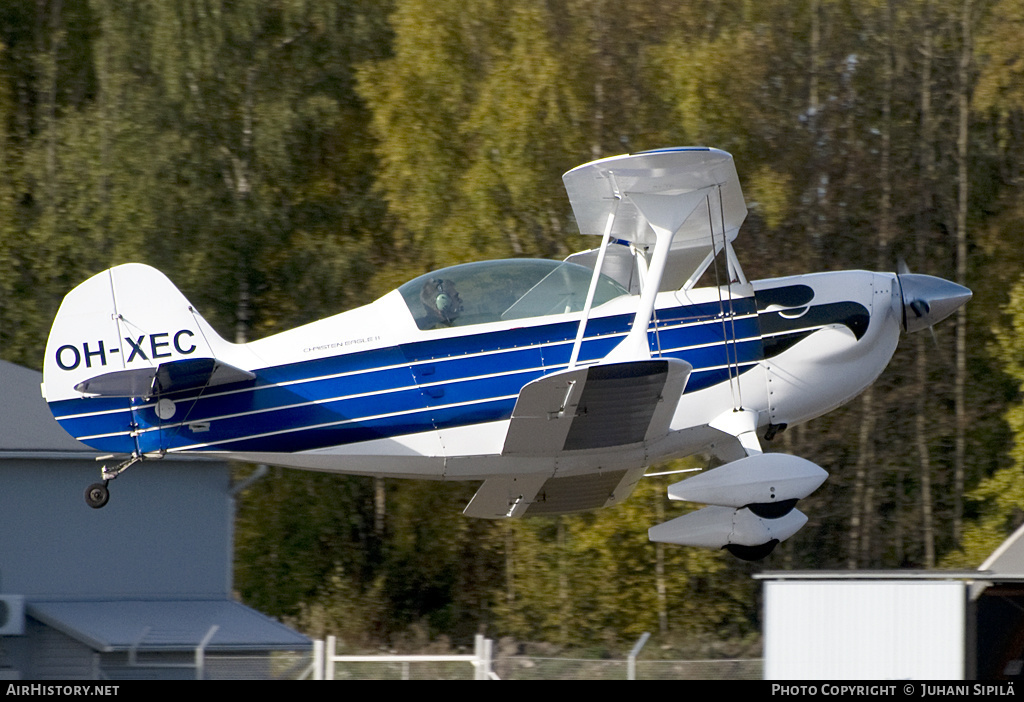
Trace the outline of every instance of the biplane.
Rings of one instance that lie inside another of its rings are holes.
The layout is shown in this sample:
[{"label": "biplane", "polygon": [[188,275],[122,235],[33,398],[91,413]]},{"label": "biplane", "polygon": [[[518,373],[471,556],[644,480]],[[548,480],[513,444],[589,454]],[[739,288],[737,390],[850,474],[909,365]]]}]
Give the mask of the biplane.
[{"label": "biplane", "polygon": [[43,392],[57,421],[72,436],[105,454],[102,481],[87,487],[86,501],[99,508],[109,500],[108,482],[136,463],[181,453],[343,474],[480,482],[464,514],[495,519],[576,512],[614,505],[627,497],[650,466],[674,457],[704,453],[722,464],[670,486],[668,497],[706,505],[649,530],[650,540],[728,550],[744,559],[761,559],[808,521],[795,504],[818,488],[828,474],[808,459],[763,451],[761,442],[848,402],[872,383],[888,364],[901,334],[928,328],[971,299],[971,290],[940,278],[904,272],[841,271],[750,281],[732,248],[747,211],[732,156],[704,147],[663,149],[602,159],[572,169],[562,177],[581,234],[600,237],[600,245],[562,260],[510,259],[456,265],[428,273],[359,308],[259,340],[238,344],[223,340],[163,273],[142,264],[119,265],[88,279],[66,295],[48,338]]}]

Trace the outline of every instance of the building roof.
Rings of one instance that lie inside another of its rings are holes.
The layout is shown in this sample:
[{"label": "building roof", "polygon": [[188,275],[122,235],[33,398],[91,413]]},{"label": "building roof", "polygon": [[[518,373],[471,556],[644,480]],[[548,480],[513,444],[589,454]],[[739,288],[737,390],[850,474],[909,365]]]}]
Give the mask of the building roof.
[{"label": "building roof", "polygon": [[1024,575],[1024,537],[1024,526],[1021,526],[997,548],[979,568],[981,570],[987,570],[1001,574],[1017,574]]},{"label": "building roof", "polygon": [[42,374],[0,359],[0,386],[3,390],[3,400],[0,404],[0,458],[5,456],[31,454],[35,457],[45,457],[49,453],[55,457],[64,457],[70,454],[87,454],[95,452],[66,433],[54,419],[41,393]]},{"label": "building roof", "polygon": [[28,615],[99,652],[130,651],[145,652],[192,651],[204,644],[206,651],[274,650],[305,650],[311,647],[311,640],[266,616],[239,603],[224,599],[210,600],[183,600],[149,600],[49,601],[28,603],[26,609]]},{"label": "building roof", "polygon": [[958,580],[976,582],[1024,582],[1024,574],[999,573],[987,570],[908,570],[832,570],[810,571],[768,571],[753,574],[755,580],[821,580],[898,581],[921,580],[933,581],[948,580]]}]

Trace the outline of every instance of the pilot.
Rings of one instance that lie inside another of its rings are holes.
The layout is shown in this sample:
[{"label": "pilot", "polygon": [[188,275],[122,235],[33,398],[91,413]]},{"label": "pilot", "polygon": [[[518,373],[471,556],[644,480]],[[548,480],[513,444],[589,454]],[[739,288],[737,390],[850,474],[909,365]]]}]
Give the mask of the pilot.
[{"label": "pilot", "polygon": [[423,328],[435,328],[450,327],[463,311],[463,307],[461,299],[453,281],[436,278],[431,278],[424,285],[421,291],[421,301],[428,314],[428,318]]}]

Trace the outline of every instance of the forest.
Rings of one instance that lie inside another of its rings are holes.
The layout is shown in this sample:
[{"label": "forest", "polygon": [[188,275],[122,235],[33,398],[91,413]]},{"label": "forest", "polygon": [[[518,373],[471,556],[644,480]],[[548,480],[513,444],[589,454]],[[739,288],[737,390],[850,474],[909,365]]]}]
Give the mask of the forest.
[{"label": "forest", "polygon": [[[1024,50],[1024,0],[117,0],[0,0],[0,358],[40,370],[47,333],[63,295],[84,279],[115,264],[138,260],[163,270],[226,339],[251,340],[366,303],[422,272],[458,262],[501,257],[561,257],[592,246],[576,232],[561,173],[594,158],[667,146],[710,145],[733,153],[750,211],[735,248],[749,278],[852,268],[893,271],[898,263],[972,287],[974,300],[934,332],[904,337],[888,370],[860,399],[781,435],[770,447],[815,461],[832,475],[801,507],[811,522],[761,563],[745,564],[727,554],[650,543],[645,530],[682,509],[665,497],[670,478],[649,478],[624,504],[604,511],[556,518],[491,523],[460,515],[476,485],[355,478],[272,469],[238,498],[234,587],[240,600],[317,637],[335,633],[350,650],[466,643],[476,634],[619,652],[648,630],[663,647],[708,652],[742,649],[759,631],[758,570],[974,568],[1024,520]],[[704,466],[698,455],[675,466]],[[256,468],[239,465],[239,481]]]}]

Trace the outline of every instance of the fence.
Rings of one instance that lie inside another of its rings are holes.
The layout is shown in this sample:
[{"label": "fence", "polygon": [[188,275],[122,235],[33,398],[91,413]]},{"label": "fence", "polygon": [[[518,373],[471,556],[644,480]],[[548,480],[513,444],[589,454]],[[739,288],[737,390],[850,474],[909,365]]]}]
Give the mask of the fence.
[{"label": "fence", "polygon": [[521,655],[494,655],[493,641],[482,636],[475,637],[474,653],[459,655],[337,655],[337,639],[331,635],[327,640],[314,642],[314,655],[309,677],[320,680],[398,679],[405,680],[499,679],[506,680],[625,680],[629,679],[668,680],[762,680],[763,659],[688,660],[638,660],[635,655],[621,659],[556,658]]},{"label": "fence", "polygon": [[[336,655],[336,637],[328,636],[326,642],[314,641],[313,678],[326,680],[347,679],[467,679],[485,680],[494,678],[491,668],[493,641],[477,634],[473,654],[449,655]],[[472,675],[468,674],[467,663],[472,669]],[[344,665],[339,669],[339,663]]]},{"label": "fence", "polygon": [[594,659],[548,658],[524,656],[497,657],[493,664],[496,675],[503,680],[674,680],[678,681],[695,680],[762,680],[763,659],[693,660],[636,660],[634,677],[630,677],[628,660],[622,659]]}]

